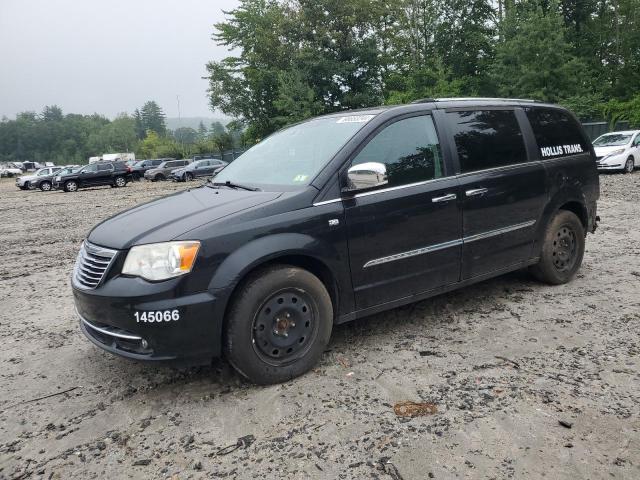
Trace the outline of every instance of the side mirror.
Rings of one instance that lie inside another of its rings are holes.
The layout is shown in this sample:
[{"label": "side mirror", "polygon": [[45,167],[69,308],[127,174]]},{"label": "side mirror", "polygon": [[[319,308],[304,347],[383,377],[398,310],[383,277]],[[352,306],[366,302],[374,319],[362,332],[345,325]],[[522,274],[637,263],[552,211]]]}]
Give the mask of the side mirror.
[{"label": "side mirror", "polygon": [[386,185],[388,184],[388,179],[386,165],[376,162],[369,162],[351,166],[347,172],[348,186],[342,190],[345,192],[350,192],[374,188]]}]

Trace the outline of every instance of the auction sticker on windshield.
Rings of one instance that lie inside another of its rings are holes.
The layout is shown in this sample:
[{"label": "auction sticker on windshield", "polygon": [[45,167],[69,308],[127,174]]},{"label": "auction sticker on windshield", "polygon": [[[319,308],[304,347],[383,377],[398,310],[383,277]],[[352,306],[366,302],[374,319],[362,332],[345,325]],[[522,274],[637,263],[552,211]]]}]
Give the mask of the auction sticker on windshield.
[{"label": "auction sticker on windshield", "polygon": [[357,115],[355,116],[348,116],[340,117],[337,121],[336,123],[365,123],[369,121],[375,117],[375,115]]}]

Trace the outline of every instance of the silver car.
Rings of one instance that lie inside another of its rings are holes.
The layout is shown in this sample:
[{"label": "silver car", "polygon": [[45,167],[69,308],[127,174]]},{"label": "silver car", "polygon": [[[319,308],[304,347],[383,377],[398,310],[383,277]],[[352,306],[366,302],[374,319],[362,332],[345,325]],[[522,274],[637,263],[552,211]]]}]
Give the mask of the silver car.
[{"label": "silver car", "polygon": [[49,191],[52,187],[52,179],[55,173],[59,171],[62,167],[46,167],[38,170],[33,174],[20,176],[16,178],[16,186],[22,190],[27,190],[31,188],[38,188],[44,191]]}]

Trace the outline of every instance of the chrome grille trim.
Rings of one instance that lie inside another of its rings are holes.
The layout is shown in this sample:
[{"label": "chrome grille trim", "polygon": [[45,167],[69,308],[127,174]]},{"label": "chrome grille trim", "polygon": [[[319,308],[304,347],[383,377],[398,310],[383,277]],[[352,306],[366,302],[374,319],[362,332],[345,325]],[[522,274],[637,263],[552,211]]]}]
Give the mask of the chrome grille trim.
[{"label": "chrome grille trim", "polygon": [[142,337],[126,333],[122,333],[126,331],[113,327],[99,327],[92,324],[81,316],[79,315],[81,320],[85,325],[85,326],[110,337],[114,337],[126,340],[134,341],[138,341],[142,340]]},{"label": "chrome grille trim", "polygon": [[85,241],[82,245],[78,254],[74,268],[73,279],[74,286],[83,289],[94,289],[99,286],[117,254],[117,250],[114,250],[98,246]]}]

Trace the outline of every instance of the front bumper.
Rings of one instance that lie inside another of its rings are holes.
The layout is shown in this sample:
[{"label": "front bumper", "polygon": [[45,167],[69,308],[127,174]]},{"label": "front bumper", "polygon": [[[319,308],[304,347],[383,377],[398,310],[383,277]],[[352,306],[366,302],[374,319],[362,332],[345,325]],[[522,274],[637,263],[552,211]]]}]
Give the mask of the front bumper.
[{"label": "front bumper", "polygon": [[[135,360],[159,360],[188,359],[190,363],[209,363],[211,358],[221,355],[221,319],[217,319],[214,311],[216,300],[212,294],[205,292],[180,297],[177,279],[165,282],[151,283],[138,278],[124,277],[113,277],[94,290],[78,288],[74,283],[72,288],[76,310],[80,318],[80,326],[82,331],[92,343],[109,352]],[[179,320],[146,322],[138,320],[143,312],[162,312],[175,310],[179,311]]]},{"label": "front bumper", "polygon": [[598,171],[604,171],[623,170],[625,165],[621,164],[597,164],[597,167]]}]

